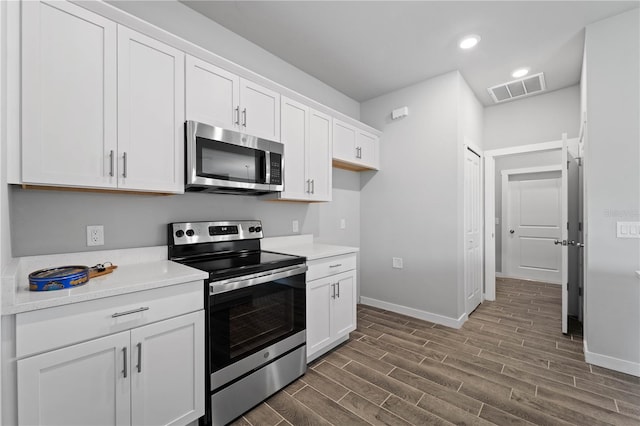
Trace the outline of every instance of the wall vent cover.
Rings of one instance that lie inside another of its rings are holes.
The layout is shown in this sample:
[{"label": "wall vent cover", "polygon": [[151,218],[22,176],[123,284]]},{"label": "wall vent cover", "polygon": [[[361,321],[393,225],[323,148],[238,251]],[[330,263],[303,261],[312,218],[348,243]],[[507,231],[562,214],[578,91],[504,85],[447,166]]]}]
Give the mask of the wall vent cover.
[{"label": "wall vent cover", "polygon": [[487,89],[495,103],[499,103],[536,94],[545,90],[546,88],[543,72],[534,75],[504,83],[491,87]]}]

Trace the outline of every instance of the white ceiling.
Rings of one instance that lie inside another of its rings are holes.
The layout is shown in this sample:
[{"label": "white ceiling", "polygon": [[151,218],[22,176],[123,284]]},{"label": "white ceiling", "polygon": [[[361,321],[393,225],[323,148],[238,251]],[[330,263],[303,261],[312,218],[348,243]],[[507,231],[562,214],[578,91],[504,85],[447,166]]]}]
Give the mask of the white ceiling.
[{"label": "white ceiling", "polygon": [[[484,105],[493,105],[486,88],[512,80],[511,72],[518,67],[531,67],[531,74],[544,72],[548,91],[573,85],[579,82],[584,38],[584,28],[588,24],[639,6],[639,1],[310,1],[181,1],[188,6],[302,70],[360,102],[455,69],[459,70]],[[479,34],[483,40],[472,51],[463,51],[457,47],[460,37],[470,33]]]}]

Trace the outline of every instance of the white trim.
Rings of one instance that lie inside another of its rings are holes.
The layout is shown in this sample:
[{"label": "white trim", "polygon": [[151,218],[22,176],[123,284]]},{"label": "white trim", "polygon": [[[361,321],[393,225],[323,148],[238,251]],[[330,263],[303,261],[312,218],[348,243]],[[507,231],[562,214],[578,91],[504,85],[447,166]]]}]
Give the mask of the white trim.
[{"label": "white trim", "polygon": [[640,363],[616,358],[606,355],[590,352],[588,349],[586,340],[584,340],[583,345],[585,358],[585,362],[605,368],[621,372],[635,376],[640,378]]},{"label": "white trim", "polygon": [[560,171],[563,169],[559,163],[558,165],[547,166],[531,167],[527,168],[511,169],[502,170],[500,175],[504,176],[506,175],[529,174],[540,173],[556,171]]},{"label": "white trim", "polygon": [[485,151],[485,157],[497,157],[501,156],[512,155],[530,152],[546,151],[551,150],[562,149],[562,140],[556,140],[558,141],[553,141],[519,146]]},{"label": "white trim", "polygon": [[360,297],[360,304],[371,306],[401,314],[410,316],[419,319],[443,325],[452,328],[459,329],[468,318],[466,313],[462,314],[459,318],[452,318],[413,308],[395,304],[367,297]]},{"label": "white trim", "polygon": [[[495,158],[505,156],[533,152],[549,151],[551,150],[562,149],[562,140],[553,141],[507,148],[484,151],[485,188],[484,193],[484,205],[485,231],[484,235],[485,283],[485,296],[486,300],[495,300],[495,232],[488,231],[495,229]],[[574,138],[568,141],[578,140]]]}]

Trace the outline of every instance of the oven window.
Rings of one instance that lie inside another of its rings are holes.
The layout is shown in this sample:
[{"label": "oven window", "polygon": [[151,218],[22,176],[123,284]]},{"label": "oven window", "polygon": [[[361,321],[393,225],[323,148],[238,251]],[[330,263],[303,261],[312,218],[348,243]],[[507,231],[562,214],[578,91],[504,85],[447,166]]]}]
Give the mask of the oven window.
[{"label": "oven window", "polygon": [[[214,372],[232,363],[296,333],[305,329],[305,288],[292,287],[288,279],[280,280],[211,296],[210,301],[210,344],[211,370]],[[304,274],[300,275],[304,282]]]},{"label": "oven window", "polygon": [[231,181],[235,181],[253,183],[265,183],[266,173],[265,152],[260,150],[235,145],[198,137],[196,139],[196,172],[198,176]]}]

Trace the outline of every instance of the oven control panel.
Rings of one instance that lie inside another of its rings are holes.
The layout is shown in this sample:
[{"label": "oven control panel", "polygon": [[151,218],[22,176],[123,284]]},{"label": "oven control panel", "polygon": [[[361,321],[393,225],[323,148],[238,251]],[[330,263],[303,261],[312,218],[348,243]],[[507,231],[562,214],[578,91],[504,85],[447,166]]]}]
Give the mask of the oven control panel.
[{"label": "oven control panel", "polygon": [[216,242],[255,239],[263,238],[262,225],[260,221],[254,220],[246,220],[242,221],[223,221],[201,222],[189,222],[173,223],[169,225],[170,229],[170,237],[175,245],[179,245]]}]

